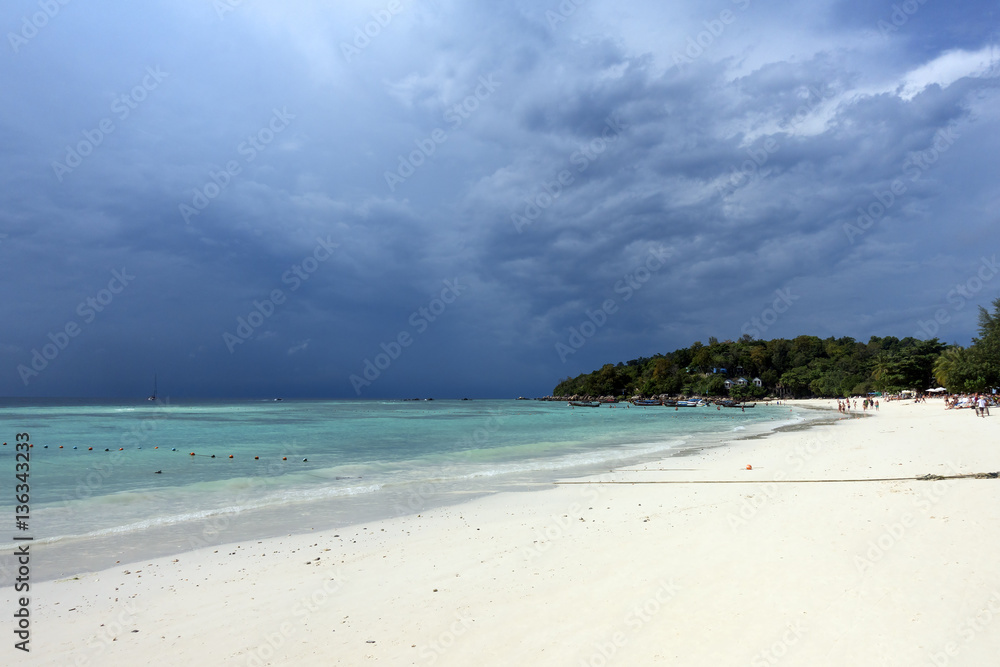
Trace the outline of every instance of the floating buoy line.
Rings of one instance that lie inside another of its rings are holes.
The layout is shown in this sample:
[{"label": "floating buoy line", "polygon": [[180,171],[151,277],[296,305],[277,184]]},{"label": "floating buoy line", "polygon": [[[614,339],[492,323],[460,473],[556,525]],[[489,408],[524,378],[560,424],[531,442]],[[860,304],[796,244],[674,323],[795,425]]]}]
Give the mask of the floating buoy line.
[{"label": "floating buoy line", "polygon": [[[212,459],[218,458],[216,454],[200,454],[196,452],[190,452],[188,456],[195,457],[200,457]],[[118,452],[126,451],[124,447],[119,447],[116,451],[111,448],[104,448],[104,452],[120,451]],[[235,454],[228,454],[228,459],[235,460]],[[260,455],[255,455],[252,460],[260,461]],[[88,446],[86,451],[94,451],[94,446]],[[288,461],[288,456],[282,456],[281,461]],[[42,445],[41,449],[49,449],[49,445]],[[169,450],[175,453],[178,448],[174,447]],[[59,445],[57,449],[64,449],[65,445]],[[79,446],[73,446],[71,450],[78,450]],[[29,448],[33,448],[35,445],[29,442]],[[301,462],[308,462],[308,458],[303,458]],[[1,446],[7,446],[8,442],[3,442]],[[158,450],[160,446],[154,446],[153,449]],[[140,445],[136,450],[143,450]]]}]

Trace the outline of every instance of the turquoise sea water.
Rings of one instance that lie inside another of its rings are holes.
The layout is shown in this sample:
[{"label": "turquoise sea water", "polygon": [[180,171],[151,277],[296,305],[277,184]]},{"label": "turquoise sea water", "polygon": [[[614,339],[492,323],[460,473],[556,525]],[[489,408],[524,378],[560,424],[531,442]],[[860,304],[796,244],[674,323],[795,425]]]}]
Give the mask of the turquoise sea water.
[{"label": "turquoise sea water", "polygon": [[[807,411],[781,406],[761,406],[748,411],[708,408],[569,408],[566,404],[525,401],[292,401],[34,402],[7,400],[0,408],[0,474],[5,492],[0,500],[0,522],[10,522],[8,531],[0,531],[0,549],[9,554],[14,533],[32,535],[37,569],[44,576],[58,576],[136,558],[173,553],[200,546],[340,526],[381,517],[409,513],[496,491],[548,487],[554,480],[664,457],[805,419]],[[30,525],[25,534],[14,530],[15,433],[30,433]],[[0,563],[0,584],[7,583],[5,568]]]}]

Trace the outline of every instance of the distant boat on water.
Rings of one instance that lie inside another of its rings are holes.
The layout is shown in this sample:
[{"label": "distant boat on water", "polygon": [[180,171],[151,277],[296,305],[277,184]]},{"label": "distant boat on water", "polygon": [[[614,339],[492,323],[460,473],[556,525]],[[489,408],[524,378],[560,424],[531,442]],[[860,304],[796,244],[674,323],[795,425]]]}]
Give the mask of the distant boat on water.
[{"label": "distant boat on water", "polygon": [[152,394],[145,400],[149,401],[153,401],[157,400],[157,379],[154,373],[154,386]]},{"label": "distant boat on water", "polygon": [[599,402],[588,403],[576,402],[571,401],[567,404],[572,407],[586,407],[597,408],[603,405]]}]

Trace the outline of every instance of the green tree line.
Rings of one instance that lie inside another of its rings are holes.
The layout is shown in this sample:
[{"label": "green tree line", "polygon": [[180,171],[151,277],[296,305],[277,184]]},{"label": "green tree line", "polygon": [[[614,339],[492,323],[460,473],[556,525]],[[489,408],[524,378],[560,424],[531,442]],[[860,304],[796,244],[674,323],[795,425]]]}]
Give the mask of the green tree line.
[{"label": "green tree line", "polygon": [[[895,392],[908,389],[923,391],[937,384],[953,392],[984,392],[1000,385],[1000,302],[1000,297],[992,302],[993,313],[979,307],[979,334],[969,347],[944,344],[937,339],[921,340],[916,338],[872,337],[865,343],[849,337],[823,339],[806,335],[790,339],[757,340],[747,335],[735,341],[710,338],[707,345],[697,342],[687,348],[604,366],[597,370],[561,381],[554,389],[553,395],[625,396],[671,394],[722,396],[727,394],[739,398],[758,398],[768,395],[781,395],[799,398],[862,395],[871,392]],[[760,378],[763,386],[725,387],[725,380],[740,378]]]}]

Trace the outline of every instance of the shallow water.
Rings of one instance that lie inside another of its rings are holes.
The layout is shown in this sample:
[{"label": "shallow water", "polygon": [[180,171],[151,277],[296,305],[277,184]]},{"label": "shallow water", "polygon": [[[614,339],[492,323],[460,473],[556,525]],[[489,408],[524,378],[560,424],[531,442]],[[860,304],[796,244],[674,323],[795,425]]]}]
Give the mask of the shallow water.
[{"label": "shallow water", "polygon": [[[52,577],[209,545],[347,525],[383,517],[404,514],[503,490],[546,488],[555,480],[677,454],[810,419],[811,410],[763,405],[743,413],[736,409],[637,407],[570,408],[564,403],[505,401],[253,401],[148,402],[16,401],[0,406],[4,447],[0,447],[0,473],[14,482],[14,434],[27,431],[31,435],[30,529],[22,534],[33,537],[33,576]],[[0,499],[0,516],[14,517],[13,488]],[[0,583],[10,583],[6,557],[0,560]],[[3,554],[13,551],[12,542],[0,546]]]}]

